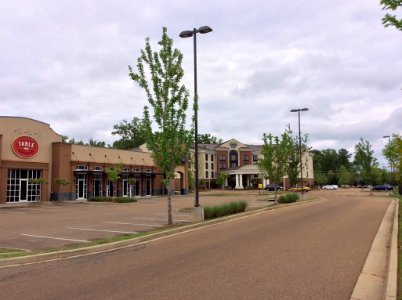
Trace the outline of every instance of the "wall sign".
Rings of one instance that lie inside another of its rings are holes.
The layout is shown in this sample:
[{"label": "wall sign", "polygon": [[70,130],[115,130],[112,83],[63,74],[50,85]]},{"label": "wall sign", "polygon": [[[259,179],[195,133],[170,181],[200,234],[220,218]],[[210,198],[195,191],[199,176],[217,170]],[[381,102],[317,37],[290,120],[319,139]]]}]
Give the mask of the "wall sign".
[{"label": "wall sign", "polygon": [[30,158],[35,156],[38,152],[39,148],[38,144],[36,140],[30,137],[26,136],[22,136],[15,139],[12,145],[13,150],[16,155],[22,158]]}]

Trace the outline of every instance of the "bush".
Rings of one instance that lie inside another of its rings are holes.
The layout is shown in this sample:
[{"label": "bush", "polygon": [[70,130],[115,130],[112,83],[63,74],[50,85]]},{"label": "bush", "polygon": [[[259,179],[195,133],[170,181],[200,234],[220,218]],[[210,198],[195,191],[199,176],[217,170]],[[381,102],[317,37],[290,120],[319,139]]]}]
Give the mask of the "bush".
[{"label": "bush", "polygon": [[113,201],[119,203],[129,203],[136,202],[138,201],[134,198],[126,197],[116,197],[118,198],[114,198]]},{"label": "bush", "polygon": [[235,201],[237,202],[232,202],[225,204],[217,206],[208,206],[204,207],[204,218],[207,219],[211,219],[225,216],[241,212],[244,212],[247,207],[248,203],[245,201]]},{"label": "bush", "polygon": [[297,201],[298,199],[299,201],[299,195],[295,193],[293,193],[289,194],[281,195],[278,200],[279,203],[292,203]]},{"label": "bush", "polygon": [[126,203],[136,202],[138,201],[134,198],[124,197],[92,197],[88,199],[88,201],[95,202],[109,202]]}]

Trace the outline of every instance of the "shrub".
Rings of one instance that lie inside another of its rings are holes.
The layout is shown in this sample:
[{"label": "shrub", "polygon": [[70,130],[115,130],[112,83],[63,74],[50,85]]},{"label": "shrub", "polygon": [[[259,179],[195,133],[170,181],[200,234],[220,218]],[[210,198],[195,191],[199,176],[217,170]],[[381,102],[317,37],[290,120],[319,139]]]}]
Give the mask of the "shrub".
[{"label": "shrub", "polygon": [[92,197],[88,199],[88,201],[95,202],[109,202],[126,203],[136,202],[138,201],[134,198],[124,197]]},{"label": "shrub", "polygon": [[117,197],[119,198],[114,198],[113,201],[119,203],[129,203],[136,202],[138,201],[134,198],[124,197]]},{"label": "shrub", "polygon": [[207,219],[211,219],[229,215],[241,212],[244,212],[247,207],[248,203],[245,201],[235,201],[237,202],[232,202],[225,204],[217,206],[208,206],[204,207],[204,218]]},{"label": "shrub", "polygon": [[281,195],[278,200],[279,203],[292,203],[297,201],[298,199],[299,201],[299,195],[295,193],[293,193],[289,194]]}]

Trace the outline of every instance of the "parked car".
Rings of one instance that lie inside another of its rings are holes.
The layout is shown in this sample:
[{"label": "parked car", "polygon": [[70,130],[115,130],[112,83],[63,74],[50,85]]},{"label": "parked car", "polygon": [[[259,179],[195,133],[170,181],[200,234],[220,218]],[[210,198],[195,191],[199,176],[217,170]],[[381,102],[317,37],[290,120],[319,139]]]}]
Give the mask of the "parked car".
[{"label": "parked car", "polygon": [[275,184],[268,184],[265,186],[265,190],[270,191],[275,191],[275,187],[277,191],[282,190],[283,190],[282,186]]},{"label": "parked car", "polygon": [[[301,192],[302,190],[302,188],[300,187],[292,187],[294,188],[289,188],[288,191]],[[310,191],[311,190],[310,187],[306,186],[303,186],[303,191],[306,192]]]},{"label": "parked car", "polygon": [[321,188],[324,189],[331,190],[335,190],[339,188],[338,185],[325,185]]},{"label": "parked car", "polygon": [[391,190],[394,188],[391,185],[387,184],[383,184],[379,185],[376,185],[372,187],[372,190]]}]

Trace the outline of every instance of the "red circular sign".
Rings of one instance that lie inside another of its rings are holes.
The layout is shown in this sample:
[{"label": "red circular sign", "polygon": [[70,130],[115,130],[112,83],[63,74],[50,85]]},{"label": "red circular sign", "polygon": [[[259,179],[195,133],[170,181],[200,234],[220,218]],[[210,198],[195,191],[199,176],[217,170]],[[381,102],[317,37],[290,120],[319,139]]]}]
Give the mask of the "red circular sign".
[{"label": "red circular sign", "polygon": [[15,154],[23,158],[30,158],[36,155],[39,149],[38,144],[33,138],[26,136],[21,136],[14,140],[13,145],[12,143],[12,148]]}]

